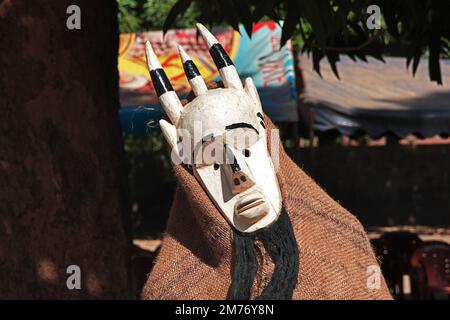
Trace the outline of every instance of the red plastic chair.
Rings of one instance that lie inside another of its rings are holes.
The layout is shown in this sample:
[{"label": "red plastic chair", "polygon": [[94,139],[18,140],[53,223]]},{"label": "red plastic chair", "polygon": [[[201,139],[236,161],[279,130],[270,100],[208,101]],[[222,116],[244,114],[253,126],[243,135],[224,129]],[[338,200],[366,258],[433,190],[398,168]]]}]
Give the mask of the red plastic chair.
[{"label": "red plastic chair", "polygon": [[380,238],[374,239],[372,240],[372,244],[375,250],[376,255],[380,263],[383,274],[393,297],[400,300],[404,299],[403,282],[403,275],[410,275],[410,262],[411,256],[415,249],[419,246],[422,241],[417,234],[400,230],[399,232],[391,232],[383,234]]},{"label": "red plastic chair", "polygon": [[411,258],[412,276],[413,298],[418,299],[434,299],[438,294],[448,296],[450,295],[450,245],[444,242],[436,241],[428,241],[422,243],[414,252]]}]

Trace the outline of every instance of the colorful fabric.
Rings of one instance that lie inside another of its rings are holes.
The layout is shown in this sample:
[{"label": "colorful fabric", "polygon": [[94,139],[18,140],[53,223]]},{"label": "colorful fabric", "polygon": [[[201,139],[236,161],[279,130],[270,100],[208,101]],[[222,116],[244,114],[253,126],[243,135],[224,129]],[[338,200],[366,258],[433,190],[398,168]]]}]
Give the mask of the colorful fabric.
[{"label": "colorful fabric", "polygon": [[[119,61],[121,110],[120,111],[122,127],[125,132],[139,134],[145,134],[150,128],[147,123],[156,123],[163,115],[149,76],[145,56],[145,41],[150,41],[175,90],[181,97],[186,96],[190,89],[177,51],[176,44],[182,45],[198,67],[206,82],[219,81],[220,77],[203,41],[197,34],[195,29],[170,30],[163,38],[162,32],[129,33],[120,35]],[[298,121],[297,108],[297,95],[295,83],[294,65],[290,42],[279,50],[281,27],[274,22],[264,22],[255,25],[251,40],[241,25],[240,33],[230,28],[223,28],[213,29],[213,32],[230,56],[243,79],[247,77],[252,77],[258,89],[265,113],[269,115],[275,122]]]}]

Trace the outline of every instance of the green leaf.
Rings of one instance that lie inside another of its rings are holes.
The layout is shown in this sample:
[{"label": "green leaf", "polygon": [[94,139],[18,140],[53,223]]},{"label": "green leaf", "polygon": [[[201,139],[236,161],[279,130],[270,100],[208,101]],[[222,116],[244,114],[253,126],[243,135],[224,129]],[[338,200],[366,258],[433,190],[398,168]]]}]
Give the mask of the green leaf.
[{"label": "green leaf", "polygon": [[320,63],[321,59],[324,57],[323,51],[315,47],[311,49],[313,50],[312,51],[313,69],[320,75],[318,76],[322,77],[320,70]]},{"label": "green leaf", "polygon": [[165,34],[170,28],[174,23],[174,22],[179,15],[184,13],[189,7],[191,4],[192,0],[179,0],[172,8],[166,18],[163,25],[163,33]]},{"label": "green leaf", "polygon": [[335,52],[327,52],[326,55],[327,59],[330,64],[332,70],[336,77],[340,80],[340,77],[337,68],[336,63],[340,60],[339,58],[339,54]]},{"label": "green leaf", "polygon": [[236,8],[238,16],[239,16],[242,23],[249,37],[253,36],[252,35],[253,23],[253,19],[251,11],[249,5],[242,0],[234,0],[233,3],[235,8]]},{"label": "green leaf", "polygon": [[441,47],[440,44],[440,39],[439,35],[434,35],[431,40],[429,46],[429,52],[430,50],[428,66],[429,64],[429,73],[431,81],[435,81],[440,85],[442,85],[442,80],[440,64],[439,60]]},{"label": "green leaf", "polygon": [[287,11],[286,17],[283,25],[281,39],[280,43],[280,47],[284,46],[286,43],[292,36],[296,27],[299,22],[300,14],[300,10],[297,4],[297,1],[293,0],[289,0],[287,3],[286,11]]}]

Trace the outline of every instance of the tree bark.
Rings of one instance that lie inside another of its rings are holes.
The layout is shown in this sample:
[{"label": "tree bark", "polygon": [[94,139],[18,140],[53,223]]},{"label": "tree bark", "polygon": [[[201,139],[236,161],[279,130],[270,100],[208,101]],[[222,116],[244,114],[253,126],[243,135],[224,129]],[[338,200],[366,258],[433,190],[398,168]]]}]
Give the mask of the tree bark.
[{"label": "tree bark", "polygon": [[[44,299],[63,298],[130,298],[129,271],[129,238],[125,215],[127,211],[126,184],[123,165],[121,132],[118,116],[119,105],[117,59],[118,43],[117,4],[112,0],[78,1],[28,1],[0,0],[0,298],[19,298]],[[66,26],[67,6],[77,4],[81,10],[81,30],[69,30]],[[81,273],[81,289],[68,289],[66,281],[71,275],[66,272],[69,265],[79,265]]]}]

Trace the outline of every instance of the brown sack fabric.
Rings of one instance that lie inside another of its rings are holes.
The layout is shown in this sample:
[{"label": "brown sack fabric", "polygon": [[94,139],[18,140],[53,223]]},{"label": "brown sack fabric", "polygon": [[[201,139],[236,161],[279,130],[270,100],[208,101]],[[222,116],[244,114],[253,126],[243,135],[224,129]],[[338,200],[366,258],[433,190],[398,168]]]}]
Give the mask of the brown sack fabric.
[{"label": "brown sack fabric", "polygon": [[[300,265],[297,283],[292,299],[392,299],[383,278],[379,289],[369,289],[367,284],[370,273],[368,267],[378,265],[366,234],[359,221],[330,197],[288,157],[279,142],[279,166],[277,174],[284,206],[291,220],[300,253],[299,261]],[[232,230],[195,178],[184,166],[176,165],[174,169],[178,184],[161,250],[153,269],[142,292],[142,299],[228,299],[231,282],[233,259]],[[252,288],[252,297],[258,294],[270,279],[273,266],[268,264],[260,267]],[[268,125],[268,141],[273,124],[266,118]]]}]

